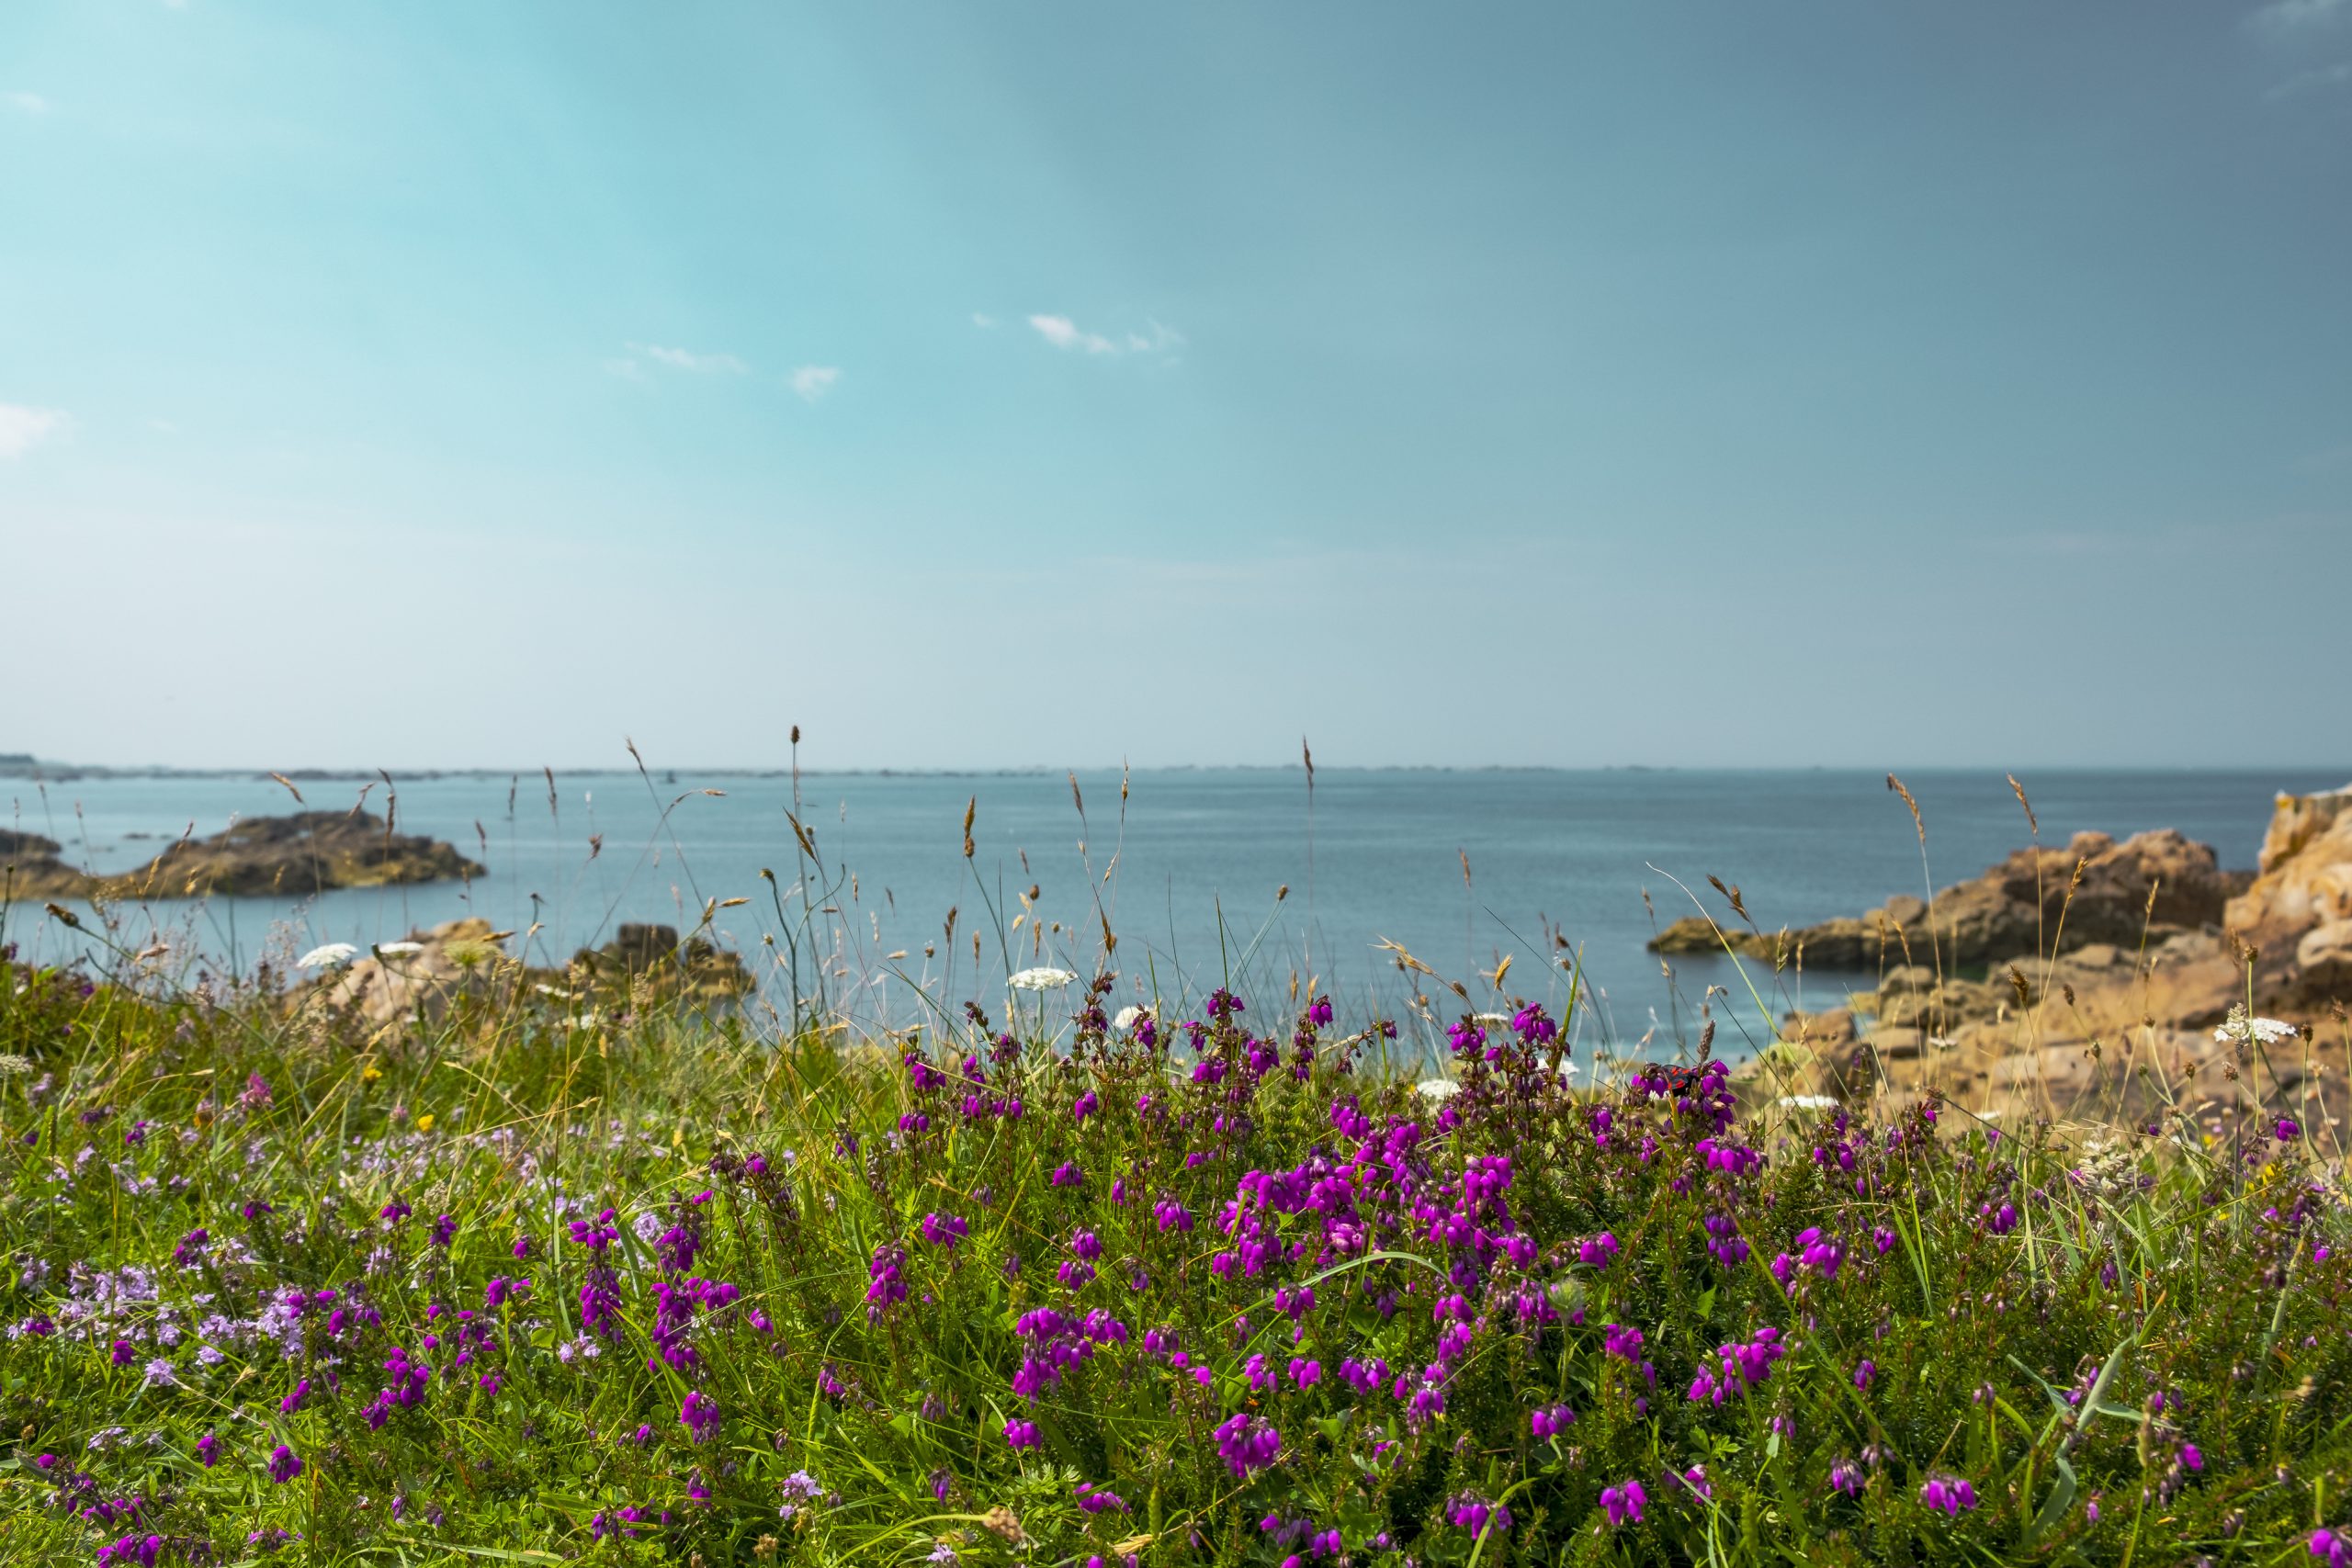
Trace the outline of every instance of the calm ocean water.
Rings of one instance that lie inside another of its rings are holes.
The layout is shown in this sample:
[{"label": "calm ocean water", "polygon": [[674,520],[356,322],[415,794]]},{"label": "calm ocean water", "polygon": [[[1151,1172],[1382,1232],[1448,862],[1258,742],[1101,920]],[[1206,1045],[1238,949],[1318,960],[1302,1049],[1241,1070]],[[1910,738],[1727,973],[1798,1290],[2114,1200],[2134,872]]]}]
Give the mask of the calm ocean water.
[{"label": "calm ocean water", "polygon": [[[1396,1004],[1403,977],[1376,943],[1393,940],[1491,1005],[1476,974],[1511,955],[1510,989],[1559,998],[1560,983],[1541,974],[1552,928],[1579,949],[1600,1003],[1585,1029],[1629,1043],[1654,1030],[1667,1042],[1710,984],[1737,984],[1721,961],[1679,961],[1671,984],[1642,945],[1653,926],[1691,910],[1668,873],[1703,894],[1709,873],[1737,885],[1767,929],[1849,913],[1922,885],[1911,817],[1879,773],[1833,772],[1319,771],[1310,803],[1299,770],[1136,773],[1123,814],[1117,773],[1080,773],[1084,824],[1062,774],[804,775],[797,787],[829,882],[829,984],[872,1021],[912,1023],[926,1010],[910,981],[951,1002],[971,995],[1001,1007],[1006,968],[1050,962],[1091,974],[1105,915],[1116,934],[1121,1000],[1152,986],[1166,998],[1193,998],[1229,976],[1280,1010],[1294,970],[1360,1007]],[[490,868],[473,884],[339,892],[307,900],[217,899],[200,906],[161,904],[133,916],[133,936],[157,927],[219,963],[249,965],[265,942],[379,942],[471,912],[519,931],[538,923],[533,956],[557,962],[630,919],[694,926],[707,899],[749,898],[717,925],[765,974],[761,938],[781,928],[762,867],[788,893],[799,880],[788,777],[684,773],[648,784],[635,773],[557,773],[552,795],[542,775],[424,777],[398,784],[399,829],[450,840]],[[2215,845],[2227,866],[2252,864],[2275,791],[2336,787],[2342,773],[2055,772],[2024,778],[2048,843],[2091,828],[2117,835],[2167,825]],[[283,788],[266,779],[175,777],[0,782],[14,824],[60,840],[101,871],[131,868],[189,826],[209,835],[238,817],[292,809]],[[2025,818],[1999,773],[1923,772],[1905,777],[1922,805],[1937,885],[1973,874],[2027,839]],[[10,937],[52,954],[69,937],[31,905],[10,911]],[[347,807],[358,783],[304,783],[312,807]],[[974,859],[962,855],[963,812],[977,795]],[[1035,886],[1042,940],[1020,902]],[[941,941],[949,908],[958,911],[954,948]]]}]

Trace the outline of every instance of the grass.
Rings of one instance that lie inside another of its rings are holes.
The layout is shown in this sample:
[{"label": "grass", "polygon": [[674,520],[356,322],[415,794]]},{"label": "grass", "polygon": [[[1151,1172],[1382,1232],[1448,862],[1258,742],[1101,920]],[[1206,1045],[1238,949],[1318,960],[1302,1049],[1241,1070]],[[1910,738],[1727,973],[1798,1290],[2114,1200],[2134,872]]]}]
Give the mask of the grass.
[{"label": "grass", "polygon": [[2296,1129],[2247,1106],[2222,1131],[2177,1111],[2132,1126],[1988,1126],[1933,1097],[1865,1115],[1735,1090],[1721,1062],[1597,1062],[1572,1047],[1577,991],[1454,1021],[1442,1078],[1419,1085],[1417,1019],[1338,1018],[1319,997],[1209,998],[1114,1021],[1108,980],[1013,992],[1014,1009],[876,1033],[799,982],[805,931],[779,895],[790,1016],[630,990],[582,1001],[494,956],[446,1009],[409,1027],[371,1031],[272,973],[165,983],[128,951],[103,965],[11,964],[0,1003],[0,1536],[8,1562],[910,1563],[2286,1562],[2346,1517],[2352,1382],[2344,1211],[2333,1168]]}]

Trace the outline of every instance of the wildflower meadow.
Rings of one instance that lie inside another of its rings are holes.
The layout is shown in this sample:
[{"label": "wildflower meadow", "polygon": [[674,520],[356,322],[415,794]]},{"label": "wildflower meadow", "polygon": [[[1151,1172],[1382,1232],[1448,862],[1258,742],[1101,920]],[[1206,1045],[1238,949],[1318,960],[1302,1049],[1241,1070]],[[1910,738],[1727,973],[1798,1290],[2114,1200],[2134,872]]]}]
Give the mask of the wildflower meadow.
[{"label": "wildflower meadow", "polygon": [[362,1035],[279,976],[175,987],[16,961],[0,996],[0,1544],[6,1562],[128,1564],[527,1562],[1179,1564],[2221,1562],[2352,1562],[2352,1341],[2343,1205],[2333,1170],[2293,1122],[1989,1127],[1931,1097],[1876,1107],[1776,1096],[1719,1060],[1579,1062],[1555,1008],[1508,998],[1451,1023],[1442,1064],[1415,1061],[1381,1018],[1341,1019],[1329,999],[1207,994],[1197,1007],[1112,1006],[1114,978],[1029,969],[1000,1007],[863,1040],[819,1015],[763,1028],[749,1011],[649,1001],[597,1018],[529,987],[486,987],[407,1029]]}]

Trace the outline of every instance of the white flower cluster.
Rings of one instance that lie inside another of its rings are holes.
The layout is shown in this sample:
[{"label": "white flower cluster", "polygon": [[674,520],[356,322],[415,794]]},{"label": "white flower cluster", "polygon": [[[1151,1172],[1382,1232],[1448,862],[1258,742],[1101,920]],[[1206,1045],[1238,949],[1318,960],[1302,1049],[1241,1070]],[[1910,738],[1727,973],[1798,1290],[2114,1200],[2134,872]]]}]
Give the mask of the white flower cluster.
[{"label": "white flower cluster", "polygon": [[2246,1043],[2266,1046],[2282,1043],[2298,1038],[2301,1032],[2299,1027],[2291,1023],[2273,1019],[2249,1016],[2243,1005],[2233,1006],[2225,1021],[2213,1031],[2216,1042],[2224,1044]]},{"label": "white flower cluster", "polygon": [[1056,967],[1034,967],[1018,971],[1008,977],[1007,984],[1011,988],[1041,993],[1068,986],[1078,978],[1075,973]]},{"label": "white flower cluster", "polygon": [[297,960],[297,966],[305,969],[338,969],[347,964],[356,956],[358,949],[353,944],[346,942],[331,942],[314,948]]}]

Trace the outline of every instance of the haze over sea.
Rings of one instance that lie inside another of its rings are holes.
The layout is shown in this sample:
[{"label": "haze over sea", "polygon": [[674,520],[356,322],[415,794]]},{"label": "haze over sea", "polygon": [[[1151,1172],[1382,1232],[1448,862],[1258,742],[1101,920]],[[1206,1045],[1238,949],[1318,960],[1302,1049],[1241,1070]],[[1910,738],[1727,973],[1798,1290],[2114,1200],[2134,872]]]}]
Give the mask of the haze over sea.
[{"label": "haze over sea", "polygon": [[[1317,771],[1311,816],[1305,772],[1292,769],[1135,772],[1123,813],[1118,771],[1081,771],[1082,825],[1069,776],[1057,773],[803,773],[797,788],[829,883],[836,987],[852,987],[859,1016],[910,1025],[928,1012],[907,982],[928,979],[933,998],[1002,1006],[1006,970],[1040,963],[1094,972],[1104,917],[1117,935],[1118,997],[1189,1000],[1227,979],[1270,1002],[1294,973],[1361,1008],[1396,1009],[1408,993],[1382,940],[1396,942],[1491,1006],[1477,975],[1511,955],[1510,990],[1557,998],[1566,987],[1537,972],[1555,930],[1580,952],[1599,1003],[1586,1033],[1670,1050],[1709,985],[1733,986],[1752,1028],[1752,1007],[1727,961],[1679,960],[1670,983],[1643,945],[1654,926],[1691,911],[1676,876],[1724,913],[1705,877],[1736,885],[1766,930],[1853,913],[1923,885],[1910,814],[1878,773],[1849,771]],[[396,776],[398,829],[452,841],[488,870],[469,883],[337,891],[311,898],[220,898],[131,911],[127,941],[166,931],[210,960],[249,968],[272,937],[291,952],[334,940],[367,946],[470,913],[527,933],[532,962],[558,963],[630,920],[694,928],[708,900],[750,899],[716,914],[717,933],[773,979],[761,939],[784,928],[761,868],[773,868],[787,916],[799,918],[789,775],[684,771],[555,773]],[[2339,786],[2340,771],[2052,771],[2023,779],[2048,844],[2089,829],[2116,835],[2168,826],[2215,846],[2225,867],[2252,865],[2274,793]],[[297,808],[282,786],[265,776],[185,775],[11,780],[4,786],[13,825],[57,839],[99,872],[133,868],[181,832],[216,833],[235,818]],[[2026,818],[1999,771],[1905,773],[1927,819],[1928,862],[1938,886],[1968,877],[2028,840]],[[71,937],[32,904],[9,910],[8,938],[58,954]],[[310,807],[348,807],[360,782],[303,780]],[[1804,977],[1815,1006],[1835,999],[1839,976]],[[962,854],[963,812],[977,800],[973,860]],[[1045,934],[1018,916],[1033,886]],[[949,908],[958,911],[953,954],[942,939]]]}]

